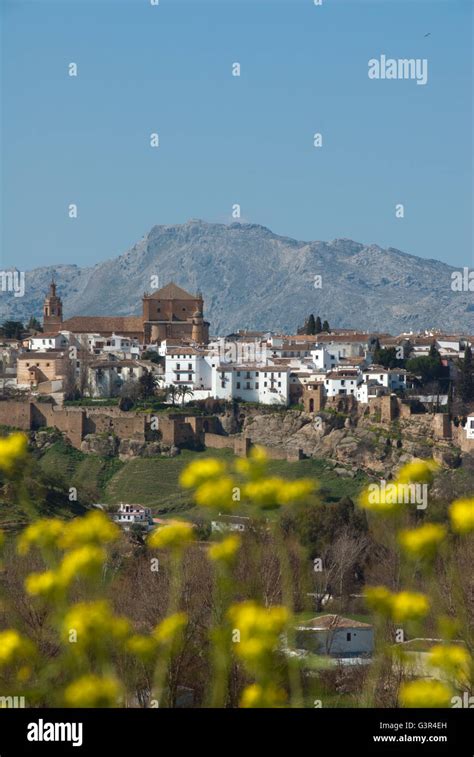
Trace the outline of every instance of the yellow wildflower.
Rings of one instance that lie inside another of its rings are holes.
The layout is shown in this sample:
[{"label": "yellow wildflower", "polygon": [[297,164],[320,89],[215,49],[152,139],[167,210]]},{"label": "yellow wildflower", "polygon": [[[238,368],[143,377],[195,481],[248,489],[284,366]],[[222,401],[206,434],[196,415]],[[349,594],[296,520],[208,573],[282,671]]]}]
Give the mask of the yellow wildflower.
[{"label": "yellow wildflower", "polygon": [[424,617],[429,612],[429,601],[427,596],[421,593],[415,592],[403,591],[399,593],[392,595],[391,602],[391,614],[393,619],[397,622],[403,622],[409,620],[418,620]]},{"label": "yellow wildflower", "polygon": [[278,645],[279,637],[287,625],[290,617],[288,609],[282,606],[275,606],[268,608],[260,606],[254,601],[249,600],[232,606],[228,612],[229,618],[234,627],[232,632],[235,643],[235,652],[251,669],[259,666],[265,659]]},{"label": "yellow wildflower", "polygon": [[122,641],[130,634],[130,622],[125,618],[114,615],[108,602],[104,600],[99,601],[79,603],[71,607],[64,618],[61,635],[64,642],[70,642],[71,632],[75,632],[75,640],[78,648],[99,644],[109,640]]},{"label": "yellow wildflower", "polygon": [[9,435],[8,437],[0,439],[0,468],[5,474],[10,475],[14,473],[25,459],[27,451],[27,438],[25,434],[18,432]]},{"label": "yellow wildflower", "polygon": [[162,526],[154,531],[149,537],[147,541],[149,547],[155,549],[167,548],[178,549],[183,547],[194,539],[194,529],[191,523],[183,521],[171,521],[169,525]]},{"label": "yellow wildflower", "polygon": [[34,654],[35,650],[33,644],[27,639],[23,637],[14,629],[10,629],[0,632],[0,666],[7,665],[30,658]]},{"label": "yellow wildflower", "polygon": [[468,652],[462,645],[452,644],[440,644],[432,647],[429,654],[429,660],[430,664],[444,671],[451,676],[457,677],[468,678],[469,670],[472,661]]},{"label": "yellow wildflower", "polygon": [[206,458],[208,459],[194,461],[184,470],[180,477],[180,483],[185,488],[195,488],[207,481],[217,478],[223,474],[225,470],[224,463],[214,458]]},{"label": "yellow wildflower", "polygon": [[241,545],[241,540],[237,535],[233,534],[225,538],[221,541],[211,545],[208,550],[208,555],[211,560],[216,562],[231,563],[234,559]]},{"label": "yellow wildflower", "polygon": [[425,460],[417,459],[408,463],[402,467],[398,474],[397,479],[401,484],[410,483],[430,483],[433,479],[433,474],[440,466],[433,460]]},{"label": "yellow wildflower", "polygon": [[229,510],[233,508],[234,504],[233,493],[234,495],[234,482],[228,475],[215,480],[204,482],[198,487],[195,493],[195,501],[199,506],[209,508],[223,510]]},{"label": "yellow wildflower", "polygon": [[404,530],[399,533],[399,541],[404,551],[409,555],[416,558],[431,557],[436,553],[437,549],[444,539],[447,532],[443,525],[429,523],[412,530]]},{"label": "yellow wildflower", "polygon": [[161,645],[172,645],[177,640],[187,623],[187,615],[183,611],[172,615],[166,618],[154,629],[153,634],[156,641]]},{"label": "yellow wildflower", "polygon": [[41,519],[27,526],[17,540],[17,550],[20,555],[26,555],[32,545],[37,546],[42,549],[48,549],[58,546],[59,539],[65,528],[65,523],[59,519],[55,518],[49,519]]},{"label": "yellow wildflower", "polygon": [[387,484],[383,484],[374,482],[368,485],[368,487],[362,491],[358,498],[358,505],[362,508],[381,515],[391,515],[396,513],[400,510],[403,499],[400,495],[397,484],[391,481]]},{"label": "yellow wildflower", "polygon": [[286,691],[271,684],[265,686],[255,683],[246,687],[243,692],[240,702],[241,708],[274,708],[283,706],[286,699]]},{"label": "yellow wildflower", "polygon": [[278,477],[272,477],[253,481],[246,484],[243,489],[245,496],[254,503],[264,509],[268,509],[278,507],[282,500],[284,488],[287,482],[283,479]]},{"label": "yellow wildflower", "polygon": [[60,540],[60,546],[65,549],[69,549],[79,547],[83,545],[96,544],[100,545],[115,541],[119,538],[121,532],[119,527],[111,521],[109,517],[104,513],[98,510],[95,510],[82,517],[78,517],[66,524],[65,530]]},{"label": "yellow wildflower", "polygon": [[402,684],[400,690],[400,702],[403,707],[412,708],[444,708],[450,706],[452,691],[448,686],[440,681],[434,680],[418,680]]},{"label": "yellow wildflower", "polygon": [[316,487],[316,482],[309,479],[300,479],[292,481],[285,481],[284,485],[279,496],[279,500],[281,504],[289,504],[304,499],[313,493]]},{"label": "yellow wildflower", "polygon": [[25,580],[25,589],[30,596],[36,596],[51,597],[64,588],[57,574],[53,570],[49,570],[42,573],[31,573]]},{"label": "yellow wildflower", "polygon": [[106,559],[106,553],[103,548],[92,545],[85,545],[66,554],[61,563],[59,569],[59,576],[64,585],[69,585],[75,577],[82,576],[94,577],[98,575]]},{"label": "yellow wildflower", "polygon": [[387,616],[391,615],[392,599],[392,594],[385,586],[380,586],[378,587],[371,587],[366,589],[364,593],[367,606],[371,609],[376,611],[381,614]]},{"label": "yellow wildflower", "polygon": [[465,498],[454,501],[451,505],[449,510],[452,528],[456,533],[465,534],[474,531],[474,498],[470,499]]},{"label": "yellow wildflower", "polygon": [[157,643],[156,639],[150,636],[135,634],[128,639],[126,643],[126,648],[131,654],[136,656],[145,661],[153,658],[157,648]]},{"label": "yellow wildflower", "polygon": [[265,471],[268,458],[266,453],[263,447],[257,445],[250,448],[249,457],[238,459],[235,464],[235,468],[237,472],[251,479],[256,479],[262,477]]},{"label": "yellow wildflower", "polygon": [[111,676],[102,677],[90,674],[81,677],[69,685],[66,689],[64,695],[64,699],[66,706],[77,708],[92,708],[115,707],[120,704],[120,699],[123,694],[123,690],[119,681],[115,678]]}]

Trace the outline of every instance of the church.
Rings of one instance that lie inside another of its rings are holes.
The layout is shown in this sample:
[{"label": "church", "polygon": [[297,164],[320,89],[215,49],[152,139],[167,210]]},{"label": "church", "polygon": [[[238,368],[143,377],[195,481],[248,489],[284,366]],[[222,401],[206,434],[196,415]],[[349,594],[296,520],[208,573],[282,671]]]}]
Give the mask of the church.
[{"label": "church", "polygon": [[115,334],[138,340],[140,344],[159,344],[162,340],[191,341],[200,344],[207,344],[209,340],[209,322],[203,319],[203,299],[200,291],[194,296],[172,282],[150,294],[145,292],[142,299],[143,309],[143,316],[77,316],[64,320],[62,302],[57,293],[56,283],[52,280],[43,305],[43,325],[45,334],[65,330],[77,334],[100,334],[105,337]]}]

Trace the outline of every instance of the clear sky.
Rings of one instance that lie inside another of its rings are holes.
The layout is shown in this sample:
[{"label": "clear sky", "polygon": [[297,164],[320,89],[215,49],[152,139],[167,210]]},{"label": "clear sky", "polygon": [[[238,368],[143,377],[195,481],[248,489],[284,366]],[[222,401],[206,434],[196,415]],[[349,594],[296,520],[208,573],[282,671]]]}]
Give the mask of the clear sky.
[{"label": "clear sky", "polygon": [[[241,204],[242,220],[267,226],[277,233],[309,241],[346,237],[442,260],[457,266],[473,265],[472,200],[472,88],[472,0],[324,0],[320,7],[311,0],[162,0],[154,7],[149,0],[29,0],[0,0],[2,11],[2,265],[26,268],[69,262],[86,265],[120,254],[157,224],[181,223],[191,218],[230,223],[233,203]],[[381,57],[428,59],[428,82],[424,87],[411,80],[370,80],[367,61]],[[150,148],[150,133],[159,133],[160,148]],[[69,203],[78,205],[78,219],[68,218]],[[313,133],[322,132],[323,147],[313,147]],[[78,77],[67,75],[70,62],[78,63]],[[404,204],[405,218],[396,218],[395,205]],[[241,77],[231,76],[234,62],[241,64]]]}]

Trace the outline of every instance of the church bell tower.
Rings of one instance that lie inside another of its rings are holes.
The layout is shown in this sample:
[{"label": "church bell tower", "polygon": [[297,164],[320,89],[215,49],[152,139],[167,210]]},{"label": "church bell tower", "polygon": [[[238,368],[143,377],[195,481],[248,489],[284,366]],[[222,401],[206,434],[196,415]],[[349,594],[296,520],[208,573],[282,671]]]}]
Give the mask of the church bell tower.
[{"label": "church bell tower", "polygon": [[51,281],[48,293],[45,298],[43,308],[43,327],[45,332],[58,331],[61,327],[63,319],[62,304],[61,298],[56,293],[56,284],[53,277]]}]

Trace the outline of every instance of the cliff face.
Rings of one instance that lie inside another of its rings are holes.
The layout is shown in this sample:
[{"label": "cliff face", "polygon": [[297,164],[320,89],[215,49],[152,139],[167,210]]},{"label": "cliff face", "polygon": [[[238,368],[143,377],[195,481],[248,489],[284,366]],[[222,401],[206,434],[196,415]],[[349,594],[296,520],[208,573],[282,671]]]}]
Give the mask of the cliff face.
[{"label": "cliff face", "polygon": [[124,254],[88,268],[71,265],[37,268],[26,273],[26,294],[21,299],[5,293],[0,298],[0,317],[28,320],[31,315],[41,316],[43,299],[54,272],[63,302],[65,319],[77,315],[128,315],[141,313],[141,298],[144,291],[161,286],[172,280],[190,292],[202,291],[212,334],[223,334],[242,328],[295,331],[309,313],[319,314],[335,327],[347,327],[398,334],[403,331],[436,328],[446,331],[474,332],[474,306],[472,292],[453,292],[451,288],[451,267],[435,260],[423,259],[392,249],[340,239],[330,242],[297,240],[276,235],[267,228],[253,224],[214,224],[201,221],[190,221],[184,225],[156,226]]},{"label": "cliff face", "polygon": [[458,449],[450,442],[436,438],[432,417],[428,415],[399,421],[397,428],[378,424],[374,418],[364,412],[347,414],[322,411],[317,418],[300,411],[289,411],[283,415],[279,413],[269,413],[246,416],[241,430],[256,444],[288,450],[301,449],[306,456],[330,460],[338,473],[345,474],[337,467],[346,465],[352,473],[358,469],[389,479],[401,465],[415,458],[434,458],[445,468],[457,468],[466,458],[466,464],[470,459],[468,455],[461,457]]}]

